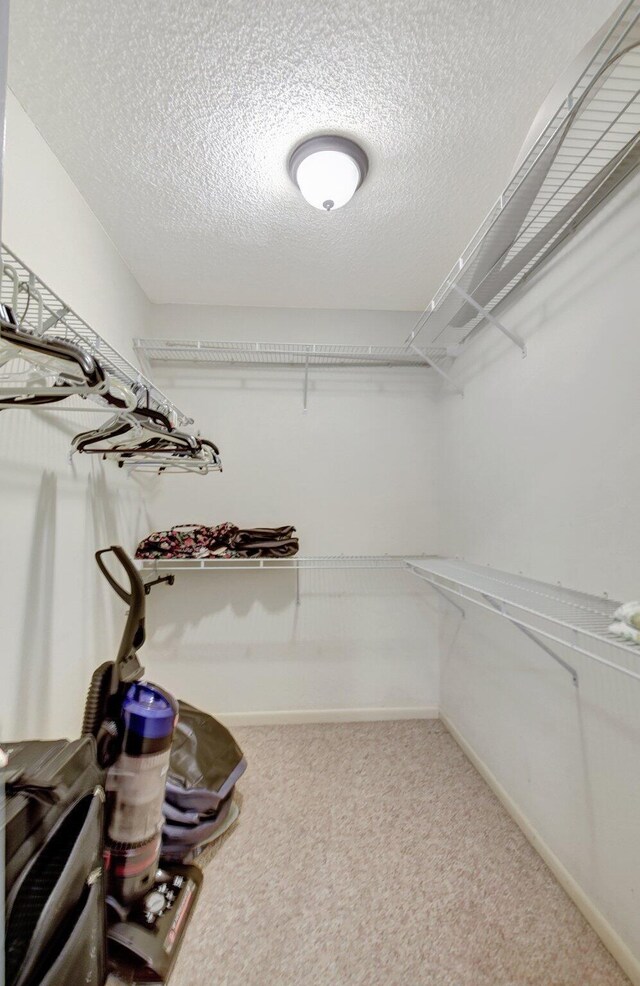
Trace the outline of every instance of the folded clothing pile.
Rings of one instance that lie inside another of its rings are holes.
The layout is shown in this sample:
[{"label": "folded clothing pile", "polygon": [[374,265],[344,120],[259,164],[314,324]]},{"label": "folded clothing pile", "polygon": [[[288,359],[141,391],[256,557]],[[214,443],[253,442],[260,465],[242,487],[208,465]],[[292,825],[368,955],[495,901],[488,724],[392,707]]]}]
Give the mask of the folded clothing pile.
[{"label": "folded clothing pile", "polygon": [[136,558],[151,559],[203,558],[283,558],[293,556],[298,552],[299,546],[294,527],[241,529],[229,522],[213,527],[192,524],[178,525],[167,531],[154,533],[141,541],[136,552]]},{"label": "folded clothing pile", "polygon": [[179,701],[179,717],[171,751],[163,809],[164,819],[161,856],[168,861],[191,862],[204,847],[224,833],[238,817],[239,811],[233,800],[235,785],[246,769],[246,761],[240,748],[229,731],[217,720],[183,701]]},{"label": "folded clothing pile", "polygon": [[636,644],[640,644],[640,602],[636,601],[626,603],[617,608],[614,614],[614,621],[609,627],[609,632],[614,634]]}]

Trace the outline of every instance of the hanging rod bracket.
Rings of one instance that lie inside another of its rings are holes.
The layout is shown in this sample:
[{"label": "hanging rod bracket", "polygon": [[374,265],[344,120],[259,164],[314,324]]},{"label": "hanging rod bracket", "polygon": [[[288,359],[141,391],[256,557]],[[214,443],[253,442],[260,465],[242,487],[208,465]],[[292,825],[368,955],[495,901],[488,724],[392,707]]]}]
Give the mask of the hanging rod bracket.
[{"label": "hanging rod bracket", "polygon": [[480,314],[506,336],[521,350],[523,358],[527,355],[526,345],[519,335],[506,327],[493,313],[481,305],[467,292],[456,283],[452,283],[450,287]]}]

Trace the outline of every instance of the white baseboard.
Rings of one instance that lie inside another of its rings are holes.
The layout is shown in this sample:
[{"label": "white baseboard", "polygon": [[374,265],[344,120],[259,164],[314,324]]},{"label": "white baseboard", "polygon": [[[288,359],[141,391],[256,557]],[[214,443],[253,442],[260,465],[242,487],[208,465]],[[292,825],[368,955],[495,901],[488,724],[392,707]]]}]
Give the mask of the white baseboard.
[{"label": "white baseboard", "polygon": [[234,712],[215,714],[223,723],[229,726],[319,723],[331,723],[422,719],[437,719],[440,711],[435,707],[426,707],[323,709],[243,712]]},{"label": "white baseboard", "polygon": [[529,841],[545,862],[567,894],[573,901],[610,952],[635,986],[640,986],[640,960],[635,956],[585,892],[539,834],[484,762],[479,757],[446,715],[440,711],[440,717],[444,725],[509,813]]}]

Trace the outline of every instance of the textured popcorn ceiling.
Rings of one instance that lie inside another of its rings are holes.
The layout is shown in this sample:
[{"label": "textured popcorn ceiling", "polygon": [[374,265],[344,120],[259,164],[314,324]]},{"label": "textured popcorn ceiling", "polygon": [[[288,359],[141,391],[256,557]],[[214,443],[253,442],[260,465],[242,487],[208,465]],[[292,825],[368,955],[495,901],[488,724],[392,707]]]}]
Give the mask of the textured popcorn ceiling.
[{"label": "textured popcorn ceiling", "polygon": [[[235,305],[412,309],[423,308],[505,182],[533,116],[556,76],[615,7],[615,0],[359,0],[321,3],[316,0],[13,0],[11,12],[10,86],[103,224],[152,301]],[[288,153],[301,138],[322,131],[337,131],[359,140],[371,157],[368,180],[347,207],[328,216],[309,207],[285,173]]]}]

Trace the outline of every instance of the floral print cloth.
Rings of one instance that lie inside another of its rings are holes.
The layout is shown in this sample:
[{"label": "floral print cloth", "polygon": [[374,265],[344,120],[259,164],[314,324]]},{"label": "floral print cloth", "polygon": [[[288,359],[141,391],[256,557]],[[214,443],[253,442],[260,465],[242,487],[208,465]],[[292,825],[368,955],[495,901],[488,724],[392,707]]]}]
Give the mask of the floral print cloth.
[{"label": "floral print cloth", "polygon": [[178,525],[167,531],[153,533],[141,541],[136,552],[136,558],[149,559],[210,558],[289,557],[297,553],[299,546],[294,527],[242,529],[228,522],[213,527],[193,524]]}]

